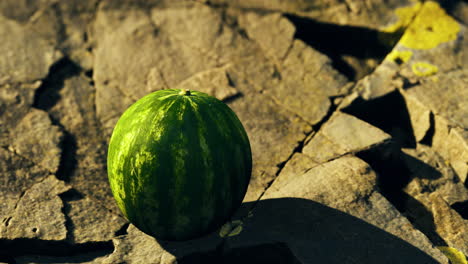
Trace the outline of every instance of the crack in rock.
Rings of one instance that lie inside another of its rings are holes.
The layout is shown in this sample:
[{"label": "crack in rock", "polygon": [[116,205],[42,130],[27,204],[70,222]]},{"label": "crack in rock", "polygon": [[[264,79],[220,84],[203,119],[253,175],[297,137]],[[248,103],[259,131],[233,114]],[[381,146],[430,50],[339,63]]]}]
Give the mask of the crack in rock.
[{"label": "crack in rock", "polygon": [[[432,243],[419,231],[413,228],[409,221],[402,215],[376,190],[377,176],[370,166],[360,159],[350,156],[345,156],[329,162],[310,168],[306,158],[302,164],[306,172],[302,174],[288,173],[284,170],[258,203],[253,216],[245,221],[243,231],[238,236],[230,237],[227,243],[234,248],[241,245],[266,243],[273,240],[287,243],[293,254],[297,256],[302,263],[309,263],[319,260],[325,263],[338,263],[340,259],[345,262],[347,258],[352,255],[354,260],[368,262],[374,258],[378,262],[382,254],[390,257],[391,254],[381,253],[391,247],[398,247],[399,256],[395,256],[395,261],[399,262],[403,259],[419,259],[423,262],[437,263],[434,259],[443,263],[448,263],[447,259],[437,250],[433,248]],[[340,250],[348,252],[347,254],[334,254],[322,252],[326,240],[335,245],[339,244]],[[369,245],[356,247],[352,246],[356,238],[360,243],[369,242]],[[312,250],[314,242],[320,245],[316,251]],[[368,232],[372,232],[372,237],[362,239]],[[363,231],[368,228],[373,229],[379,227],[373,231]],[[354,235],[347,236],[348,231]],[[264,225],[266,220],[270,225]]]},{"label": "crack in rock", "polygon": [[79,244],[110,241],[118,232],[122,232],[122,228],[128,225],[128,221],[118,214],[112,212],[95,199],[85,196],[83,196],[74,189],[72,195],[65,193],[61,195],[65,205],[64,208],[64,214],[67,219],[67,231],[68,229],[67,241],[71,243]]},{"label": "crack in rock", "polygon": [[49,171],[36,165],[29,160],[21,157],[0,147],[0,182],[1,180],[0,189],[2,196],[2,203],[0,203],[0,212],[4,222],[9,224],[11,217],[11,213],[17,207],[21,197],[23,197],[26,191],[30,189],[34,184],[41,181],[47,177],[50,173]]},{"label": "crack in rock", "polygon": [[[303,174],[296,175],[290,174],[290,178],[286,178],[287,174],[281,174],[271,187],[261,199],[265,201],[274,198],[289,197],[306,198],[323,204],[355,216],[375,225],[419,247],[440,260],[444,259],[443,255],[432,248],[432,244],[429,241],[423,234],[412,227],[407,219],[403,216],[381,195],[376,191],[377,177],[368,164],[354,157],[347,156],[313,167]],[[258,215],[261,211],[261,203],[254,214]],[[340,188],[340,192],[335,191],[336,188]],[[294,240],[289,243],[296,243]]]},{"label": "crack in rock", "polygon": [[15,259],[17,263],[29,263],[38,261],[46,264],[48,260],[61,262],[64,261],[77,261],[81,262],[90,261],[96,258],[110,254],[113,249],[112,241],[77,244],[70,244],[67,242],[62,241],[30,239],[21,238],[10,240],[0,238],[0,257],[4,258]]},{"label": "crack in rock", "polygon": [[7,83],[30,83],[44,78],[47,74],[50,66],[60,59],[62,55],[47,41],[39,37],[38,33],[15,21],[8,19],[0,15],[0,38],[3,40],[0,44],[0,53],[4,55],[0,58],[0,85]]},{"label": "crack in rock", "polygon": [[306,154],[318,163],[323,163],[339,156],[342,156],[348,153],[355,153],[375,147],[389,141],[391,137],[387,134],[377,128],[358,119],[353,116],[342,113],[337,111],[315,136],[314,136],[304,148],[302,153]]}]

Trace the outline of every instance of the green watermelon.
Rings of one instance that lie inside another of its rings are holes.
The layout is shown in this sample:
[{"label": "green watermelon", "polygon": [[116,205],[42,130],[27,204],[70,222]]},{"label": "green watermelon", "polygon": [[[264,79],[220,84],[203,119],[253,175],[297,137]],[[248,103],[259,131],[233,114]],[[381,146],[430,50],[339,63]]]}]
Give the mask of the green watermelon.
[{"label": "green watermelon", "polygon": [[215,98],[201,92],[185,90],[170,89],[157,91],[142,98],[127,109],[117,122],[110,140],[107,163],[110,186],[118,206],[126,218],[143,232],[161,240],[186,240],[199,237],[219,227],[228,220],[240,205],[245,195],[251,175],[252,165],[251,149],[247,134],[237,116],[227,105]]}]

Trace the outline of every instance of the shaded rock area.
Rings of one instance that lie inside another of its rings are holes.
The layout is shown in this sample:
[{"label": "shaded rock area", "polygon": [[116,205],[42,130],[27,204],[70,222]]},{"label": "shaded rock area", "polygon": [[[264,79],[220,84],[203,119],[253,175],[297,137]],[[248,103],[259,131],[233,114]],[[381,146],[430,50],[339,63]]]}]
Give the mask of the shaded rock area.
[{"label": "shaded rock area", "polygon": [[[1,0],[0,5],[0,212],[0,263],[358,263],[450,263],[437,246],[450,246],[468,256],[468,109],[467,104],[468,64],[467,5],[465,1],[361,0],[241,0],[175,0],[129,1],[91,0],[53,1]],[[251,181],[243,204],[224,228],[197,239],[179,242],[160,241],[141,232],[121,215],[114,201],[107,181],[106,160],[108,141],[115,123],[128,106],[150,92],[170,88],[199,90],[216,97],[233,109],[247,130],[252,148],[254,166]]]}]

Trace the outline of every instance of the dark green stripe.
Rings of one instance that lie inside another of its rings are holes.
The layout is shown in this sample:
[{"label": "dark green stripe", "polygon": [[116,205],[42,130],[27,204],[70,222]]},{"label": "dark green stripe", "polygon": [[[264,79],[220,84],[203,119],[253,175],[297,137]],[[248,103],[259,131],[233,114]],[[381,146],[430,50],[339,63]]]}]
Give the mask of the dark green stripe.
[{"label": "dark green stripe", "polygon": [[[168,162],[169,152],[166,156],[160,147],[165,145],[168,130],[163,132],[159,140],[155,140],[155,131],[159,131],[159,127],[155,129],[153,126],[165,123],[171,118],[172,109],[177,108],[177,105],[173,104],[172,100],[164,100],[159,103],[151,102],[150,108],[156,113],[163,111],[167,112],[163,116],[155,115],[156,116],[148,115],[146,126],[141,126],[139,140],[132,145],[130,152],[132,154],[140,153],[144,150],[154,153],[159,153],[160,155],[154,157],[154,160],[145,163],[140,166],[142,174],[135,173],[138,172],[131,169],[135,164],[135,157],[129,158],[124,171],[131,172],[126,178],[127,180],[124,184],[127,188],[126,192],[129,197],[135,198],[133,201],[125,201],[129,208],[134,209],[129,217],[133,219],[135,224],[139,226],[143,231],[150,232],[159,232],[158,221],[154,218],[163,219],[167,218],[160,212],[167,212],[170,208],[162,198],[167,197],[164,193],[167,189],[162,189],[157,187],[153,189],[143,187],[148,186],[167,186],[168,182],[168,177],[162,177],[158,175],[172,175],[172,167]],[[132,184],[137,186],[136,190],[129,188]],[[142,110],[146,110],[148,106],[142,104]],[[169,166],[160,166],[165,163]]]},{"label": "dark green stripe", "polygon": [[203,225],[204,225],[200,210],[203,208],[203,201],[200,194],[204,191],[206,184],[206,177],[210,170],[205,165],[206,153],[204,153],[200,143],[200,136],[199,129],[204,127],[204,124],[199,121],[191,103],[193,96],[181,96],[184,102],[185,110],[182,122],[182,127],[180,136],[186,138],[186,144],[182,148],[191,154],[185,158],[186,166],[186,173],[182,176],[186,180],[185,185],[180,187],[183,192],[179,197],[183,200],[189,199],[189,203],[184,203],[184,201],[176,203],[175,206],[183,206],[180,209],[181,215],[177,217],[188,217],[191,221],[190,223],[181,227],[180,233],[199,233],[203,231]]},{"label": "dark green stripe", "polygon": [[[180,128],[180,123],[177,122],[177,110],[180,106],[180,101],[176,100],[168,113],[166,117],[161,123],[153,123],[153,126],[164,126],[164,132],[158,142],[153,140],[150,144],[157,154],[159,153],[157,164],[153,164],[154,168],[152,180],[154,179],[150,186],[155,186],[154,193],[151,194],[155,202],[159,203],[157,209],[160,212],[155,219],[151,219],[152,223],[149,228],[153,234],[161,234],[161,236],[167,236],[171,231],[167,227],[171,226],[175,220],[174,216],[175,210],[173,206],[175,197],[174,192],[175,178],[173,177],[175,167],[174,154],[172,151],[170,146],[175,145],[176,147],[180,147],[176,142]],[[142,205],[150,206],[147,201]],[[173,100],[177,97],[170,98]],[[141,210],[145,210],[145,208],[141,208]]]},{"label": "dark green stripe", "polygon": [[203,183],[200,190],[202,204],[200,208],[200,231],[206,230],[213,218],[214,212],[214,202],[213,191],[215,190],[214,185],[214,181],[217,176],[216,171],[216,165],[213,159],[213,155],[214,149],[210,146],[210,142],[212,139],[208,134],[208,128],[205,121],[200,114],[198,109],[203,106],[199,104],[200,100],[197,99],[191,100],[194,106],[193,110],[197,120],[198,126],[197,125],[198,145],[199,146],[203,165],[203,173],[201,180]]},{"label": "dark green stripe", "polygon": [[247,189],[249,183],[252,167],[251,168],[252,161],[250,145],[248,137],[246,132],[242,124],[238,118],[232,110],[226,105],[224,108],[219,106],[220,112],[224,113],[224,119],[229,120],[228,124],[231,126],[230,128],[233,133],[233,141],[235,141],[235,154],[234,160],[238,161],[236,168],[237,172],[236,173],[237,177],[234,178],[238,181],[240,189],[241,187],[245,191],[243,192],[241,191],[234,193],[240,195],[235,199],[242,201],[243,197],[242,193],[244,193]]},{"label": "dark green stripe", "polygon": [[233,169],[233,164],[235,161],[232,155],[234,150],[231,143],[231,134],[225,121],[223,118],[219,118],[218,114],[219,107],[214,99],[207,97],[199,97],[200,101],[200,105],[199,112],[205,122],[205,126],[210,128],[206,136],[209,140],[208,144],[213,153],[214,162],[216,170],[215,174],[214,187],[216,191],[214,194],[215,204],[213,210],[215,213],[213,220],[210,224],[211,225],[220,221],[226,219],[228,213],[231,209],[233,205],[232,203],[231,190],[233,182],[231,181]]}]

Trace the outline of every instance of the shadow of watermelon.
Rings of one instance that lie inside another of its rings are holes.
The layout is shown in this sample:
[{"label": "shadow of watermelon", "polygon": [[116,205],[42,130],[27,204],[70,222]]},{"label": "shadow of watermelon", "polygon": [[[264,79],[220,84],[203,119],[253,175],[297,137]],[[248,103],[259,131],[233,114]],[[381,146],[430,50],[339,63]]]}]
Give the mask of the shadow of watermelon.
[{"label": "shadow of watermelon", "polygon": [[[258,203],[253,216],[244,221],[243,230],[239,235],[226,238],[216,250],[182,255],[178,255],[185,243],[160,243],[164,248],[178,258],[178,263],[241,263],[245,264],[256,263],[364,263],[439,263],[419,249],[397,237],[362,220],[345,213],[310,200],[293,198],[264,199]],[[197,245],[197,240],[185,242],[192,245]],[[248,202],[241,207],[249,207]]]}]

